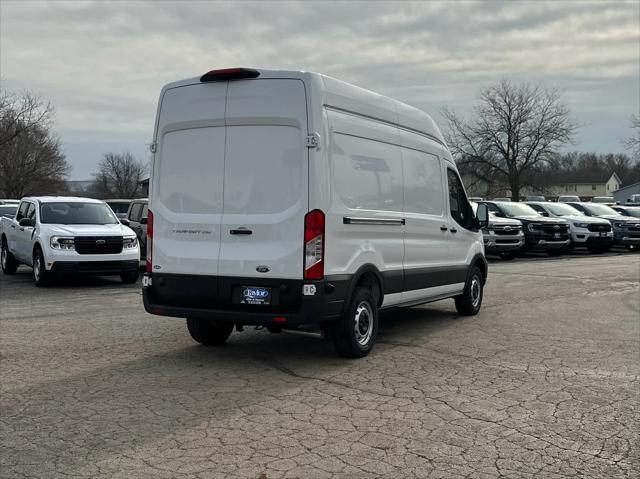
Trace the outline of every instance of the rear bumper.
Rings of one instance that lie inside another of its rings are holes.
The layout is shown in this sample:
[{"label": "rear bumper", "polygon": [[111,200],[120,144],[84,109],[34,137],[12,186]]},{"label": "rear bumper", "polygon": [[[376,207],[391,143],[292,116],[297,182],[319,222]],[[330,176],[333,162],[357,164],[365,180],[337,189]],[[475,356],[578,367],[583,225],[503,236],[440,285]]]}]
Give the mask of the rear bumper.
[{"label": "rear bumper", "polygon": [[51,267],[50,271],[54,273],[69,274],[81,274],[104,275],[117,275],[128,272],[139,270],[139,260],[126,260],[124,261],[55,261]]},{"label": "rear bumper", "polygon": [[[348,291],[349,281],[304,281],[300,280],[224,277],[154,273],[145,275],[143,282],[143,299],[145,310],[151,314],[171,317],[208,319],[243,325],[263,325],[272,324],[282,326],[319,323],[337,319],[341,314]],[[262,286],[272,288],[272,305],[260,306],[239,304],[238,292],[242,286]],[[311,295],[303,295],[303,285],[315,287],[315,293]]]}]

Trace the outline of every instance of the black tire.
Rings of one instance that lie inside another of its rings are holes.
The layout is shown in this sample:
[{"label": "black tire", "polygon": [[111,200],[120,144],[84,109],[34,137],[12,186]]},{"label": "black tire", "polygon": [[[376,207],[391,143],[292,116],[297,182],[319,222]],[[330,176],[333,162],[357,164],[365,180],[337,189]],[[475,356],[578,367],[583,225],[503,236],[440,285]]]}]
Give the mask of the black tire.
[{"label": "black tire", "polygon": [[187,318],[187,325],[189,333],[194,340],[206,346],[220,345],[224,344],[232,332],[234,327],[233,323],[223,323],[215,321],[191,318]]},{"label": "black tire", "polygon": [[47,286],[50,282],[52,274],[46,270],[45,262],[43,254],[41,248],[38,246],[36,246],[33,253],[32,274],[33,279],[36,286],[40,287]]},{"label": "black tire", "polygon": [[515,252],[509,251],[502,251],[504,252],[500,252],[500,257],[504,260],[511,260],[515,258],[516,254]]},{"label": "black tire", "polygon": [[127,284],[131,284],[136,283],[140,275],[140,273],[139,269],[137,270],[124,272],[120,274],[120,276],[122,283]]},{"label": "black tire", "polygon": [[554,257],[562,256],[565,252],[563,249],[551,249],[546,251],[549,256]]},{"label": "black tire", "polygon": [[3,238],[2,242],[0,256],[1,254],[1,268],[4,274],[11,275],[15,274],[18,266],[18,263],[14,256],[9,252],[8,247],[6,240]]},{"label": "black tire", "polygon": [[366,356],[373,348],[377,337],[379,317],[376,300],[369,288],[357,287],[354,292],[348,305],[343,315],[331,325],[331,334],[336,350],[341,356],[351,358],[360,358]]},{"label": "black tire", "polygon": [[472,316],[478,314],[482,304],[484,283],[482,274],[480,270],[477,266],[473,266],[469,273],[463,294],[459,296],[455,297],[455,302],[456,308],[459,314],[467,316]]}]

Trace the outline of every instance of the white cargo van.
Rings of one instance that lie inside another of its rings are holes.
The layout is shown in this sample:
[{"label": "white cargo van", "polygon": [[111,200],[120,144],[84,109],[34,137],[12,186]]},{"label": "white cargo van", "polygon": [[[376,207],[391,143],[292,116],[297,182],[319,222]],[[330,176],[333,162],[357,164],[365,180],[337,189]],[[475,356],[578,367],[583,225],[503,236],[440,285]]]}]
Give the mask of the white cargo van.
[{"label": "white cargo van", "polygon": [[168,84],[161,91],[152,146],[154,152],[148,218],[147,274],[143,282],[144,306],[152,314],[185,318],[193,339],[206,345],[224,343],[235,326],[258,325],[273,331],[316,327],[332,337],[340,355],[362,357],[372,349],[378,330],[378,310],[454,298],[459,313],[472,316],[480,310],[487,270],[480,227],[487,217],[486,207],[481,207],[476,220],[442,135],[430,117],[413,107],[320,74],[296,71],[275,71],[238,68],[211,71],[202,76]]}]

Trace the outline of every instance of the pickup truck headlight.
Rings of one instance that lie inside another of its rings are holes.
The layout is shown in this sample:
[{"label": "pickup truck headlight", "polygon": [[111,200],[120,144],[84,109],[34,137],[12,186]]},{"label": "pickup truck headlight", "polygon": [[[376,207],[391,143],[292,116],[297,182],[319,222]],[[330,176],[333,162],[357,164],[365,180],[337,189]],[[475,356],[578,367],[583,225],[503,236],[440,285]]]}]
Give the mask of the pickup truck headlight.
[{"label": "pickup truck headlight", "polygon": [[124,237],[123,240],[123,248],[125,249],[129,249],[137,247],[138,243],[136,235],[132,237]]},{"label": "pickup truck headlight", "polygon": [[617,228],[624,228],[625,224],[626,223],[616,222],[618,223],[614,223],[614,227]]},{"label": "pickup truck headlight", "polygon": [[573,221],[573,225],[576,227],[581,228],[588,228],[589,224],[588,223],[574,222]]},{"label": "pickup truck headlight", "polygon": [[527,227],[530,232],[534,232],[537,228],[538,230],[538,225],[533,223],[528,224],[528,227]]},{"label": "pickup truck headlight", "polygon": [[50,238],[50,244],[51,248],[59,250],[72,250],[75,248],[74,239],[73,237],[66,237],[54,236]]}]

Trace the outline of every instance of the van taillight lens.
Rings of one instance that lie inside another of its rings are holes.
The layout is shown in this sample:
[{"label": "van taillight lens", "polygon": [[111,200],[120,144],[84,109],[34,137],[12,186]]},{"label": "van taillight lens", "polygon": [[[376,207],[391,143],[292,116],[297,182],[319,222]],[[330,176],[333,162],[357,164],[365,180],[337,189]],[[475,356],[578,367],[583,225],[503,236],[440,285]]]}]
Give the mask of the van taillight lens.
[{"label": "van taillight lens", "polygon": [[320,210],[314,210],[306,214],[305,218],[304,245],[304,279],[309,280],[318,280],[323,278],[324,272],[325,214]]},{"label": "van taillight lens", "polygon": [[153,234],[153,215],[151,210],[148,210],[147,223],[147,236],[146,259],[146,271],[151,274],[152,271],[152,256]]}]

